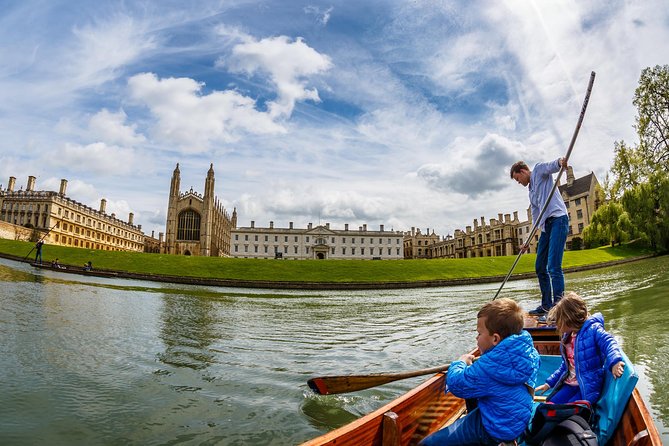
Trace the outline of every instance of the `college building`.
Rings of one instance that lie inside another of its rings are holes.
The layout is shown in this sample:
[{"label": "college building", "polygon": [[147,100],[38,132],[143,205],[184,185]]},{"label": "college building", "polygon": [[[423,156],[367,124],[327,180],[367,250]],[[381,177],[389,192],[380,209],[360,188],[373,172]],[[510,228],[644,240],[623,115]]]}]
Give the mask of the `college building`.
[{"label": "college building", "polygon": [[236,209],[229,215],[214,193],[215,176],[212,162],[206,176],[203,195],[191,189],[182,193],[180,189],[180,172],[178,162],[172,174],[168,205],[165,239],[162,249],[162,253],[181,255],[212,256],[230,256],[230,250],[231,230],[236,226],[237,216]]},{"label": "college building", "polygon": [[381,224],[378,230],[370,230],[366,224],[351,230],[346,223],[343,230],[331,228],[329,223],[315,226],[310,222],[306,228],[296,228],[292,221],[287,228],[275,227],[274,222],[270,222],[268,227],[256,227],[253,220],[249,227],[232,228],[232,256],[244,258],[319,259],[349,259],[394,260],[403,258],[403,233],[399,231],[386,231]]},{"label": "college building", "polygon": [[11,176],[5,190],[0,190],[0,220],[18,226],[32,228],[41,232],[40,239],[44,234],[48,234],[44,239],[46,243],[90,249],[143,252],[145,237],[140,225],[134,225],[133,213],[129,213],[127,222],[117,218],[115,214],[107,215],[106,210],[106,199],[101,199],[99,209],[93,209],[66,196],[67,180],[62,178],[59,192],[51,191],[35,190],[36,177],[29,176],[25,189],[15,190],[16,178]]}]

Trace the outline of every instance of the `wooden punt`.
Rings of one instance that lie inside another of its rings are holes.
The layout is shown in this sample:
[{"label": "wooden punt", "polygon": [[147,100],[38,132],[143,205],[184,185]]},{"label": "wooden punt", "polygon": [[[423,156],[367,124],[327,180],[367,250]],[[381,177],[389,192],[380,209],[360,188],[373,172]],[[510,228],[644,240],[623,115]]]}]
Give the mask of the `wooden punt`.
[{"label": "wooden punt", "polygon": [[[302,446],[348,445],[363,446],[395,446],[416,445],[422,438],[446,425],[451,423],[464,414],[466,405],[463,400],[443,391],[445,383],[445,374],[438,373],[410,391],[375,411],[328,433],[306,442]],[[650,414],[637,388],[635,388],[631,397],[627,404],[621,420],[608,444],[612,446],[658,446],[662,444],[659,434]],[[549,355],[559,354],[559,342],[557,334],[554,329],[536,327],[526,327],[534,339],[534,344],[540,354]],[[478,354],[477,349],[471,354]]]},{"label": "wooden punt", "polygon": [[118,273],[114,271],[110,271],[97,269],[94,268],[89,270],[83,267],[76,266],[70,265],[59,265],[57,266],[50,263],[39,263],[31,262],[30,265],[37,268],[51,270],[64,273],[75,274],[80,274],[101,277],[118,277]]}]

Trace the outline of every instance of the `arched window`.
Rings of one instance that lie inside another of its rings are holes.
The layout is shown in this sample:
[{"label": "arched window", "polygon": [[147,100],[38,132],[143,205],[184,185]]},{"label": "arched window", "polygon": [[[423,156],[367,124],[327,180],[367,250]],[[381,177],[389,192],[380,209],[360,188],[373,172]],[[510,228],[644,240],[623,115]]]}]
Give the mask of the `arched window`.
[{"label": "arched window", "polygon": [[196,212],[192,210],[187,210],[179,213],[178,221],[177,240],[188,240],[192,241],[196,240],[200,240],[200,215]]}]

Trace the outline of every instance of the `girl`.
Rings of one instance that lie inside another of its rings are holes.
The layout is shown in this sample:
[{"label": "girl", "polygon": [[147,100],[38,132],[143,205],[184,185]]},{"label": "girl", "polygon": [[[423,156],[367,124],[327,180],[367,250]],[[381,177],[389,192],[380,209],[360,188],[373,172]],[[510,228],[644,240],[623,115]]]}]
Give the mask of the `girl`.
[{"label": "girl", "polygon": [[578,400],[588,400],[593,407],[600,397],[606,370],[610,370],[616,379],[623,375],[624,363],[617,341],[604,328],[604,318],[599,312],[590,317],[586,304],[576,293],[569,292],[548,313],[547,320],[555,323],[558,330],[563,335],[560,349],[563,361],[559,368],[547,379],[546,383],[536,388],[537,393],[553,388],[547,400],[554,403],[566,403]]}]

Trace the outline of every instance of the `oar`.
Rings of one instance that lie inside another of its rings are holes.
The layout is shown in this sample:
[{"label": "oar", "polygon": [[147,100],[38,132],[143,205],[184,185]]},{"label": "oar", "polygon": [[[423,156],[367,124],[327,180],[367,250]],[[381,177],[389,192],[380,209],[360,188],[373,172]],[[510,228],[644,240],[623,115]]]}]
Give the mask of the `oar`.
[{"label": "oar", "polygon": [[[38,241],[38,243],[44,240],[49,233],[56,227],[60,224],[59,223],[58,220],[55,225],[49,229],[45,235]],[[24,260],[21,260],[25,262],[27,258],[28,258],[35,248],[36,244],[30,251],[23,259]]]},{"label": "oar", "polygon": [[[357,391],[389,383],[395,381],[425,375],[448,371],[450,364],[446,364],[430,368],[398,373],[378,373],[362,375],[352,375],[330,376],[318,377],[309,379],[307,383],[312,390],[321,395],[337,394]],[[474,361],[478,360],[477,356]]]},{"label": "oar", "polygon": [[[595,78],[595,72],[593,71],[591,75],[579,118],[575,129],[567,152],[564,158],[564,162],[560,169],[556,179],[546,201],[543,206],[538,217],[536,219],[527,238],[527,245],[538,229],[538,224],[545,212],[559,182],[561,176],[567,164],[583,121]],[[521,249],[512,266],[496,293],[492,300],[495,300],[510,277],[524,251]]]}]

